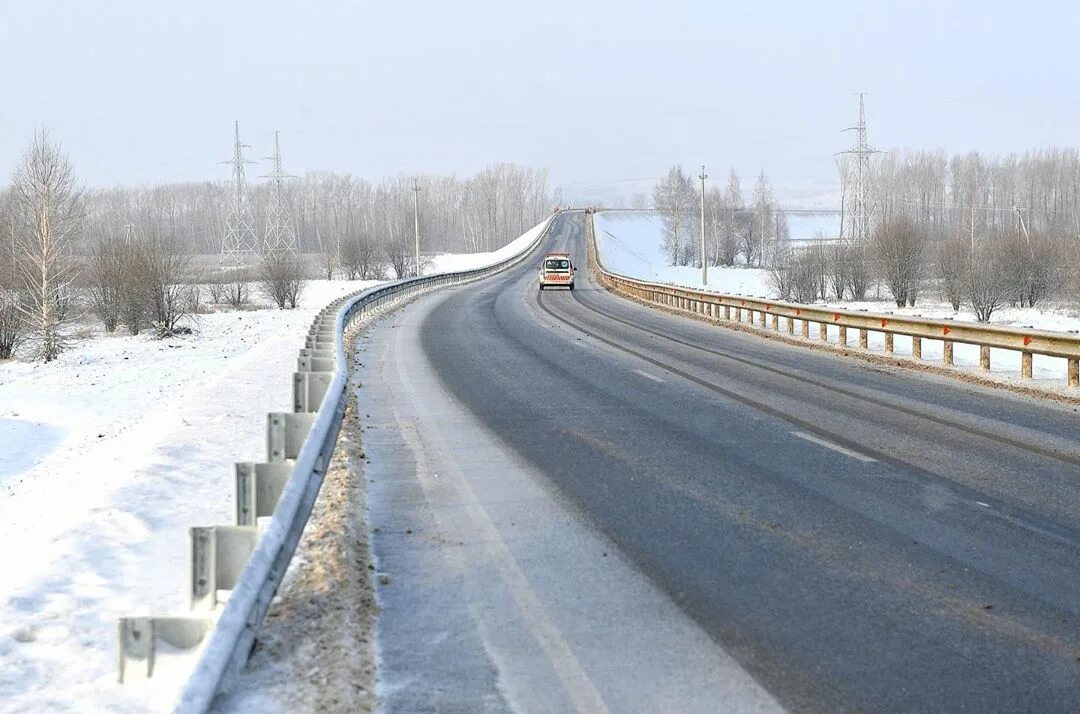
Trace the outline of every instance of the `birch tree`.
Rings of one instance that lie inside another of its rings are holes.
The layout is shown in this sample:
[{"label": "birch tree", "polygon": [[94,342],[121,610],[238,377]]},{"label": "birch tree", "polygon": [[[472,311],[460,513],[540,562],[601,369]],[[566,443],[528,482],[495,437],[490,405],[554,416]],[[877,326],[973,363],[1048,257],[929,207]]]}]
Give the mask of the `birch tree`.
[{"label": "birch tree", "polygon": [[673,166],[654,188],[653,195],[654,206],[661,216],[664,224],[664,248],[672,265],[686,265],[696,258],[695,243],[692,238],[698,197],[691,179],[681,166]]},{"label": "birch tree", "polygon": [[24,297],[20,304],[38,358],[48,362],[57,358],[65,344],[64,324],[66,316],[65,304],[76,275],[76,265],[71,255],[83,220],[82,191],[78,188],[71,163],[58,145],[50,141],[47,131],[41,129],[34,137],[15,170],[12,181],[17,248],[16,256]]}]

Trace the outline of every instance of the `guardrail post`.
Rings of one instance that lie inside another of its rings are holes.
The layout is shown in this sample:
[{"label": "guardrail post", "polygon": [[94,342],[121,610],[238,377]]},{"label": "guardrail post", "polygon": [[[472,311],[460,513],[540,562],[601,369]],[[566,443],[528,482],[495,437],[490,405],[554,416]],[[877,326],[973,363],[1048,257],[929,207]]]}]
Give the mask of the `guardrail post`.
[{"label": "guardrail post", "polygon": [[771,326],[774,331],[779,331],[779,316],[775,314],[772,314],[771,319]]},{"label": "guardrail post", "polygon": [[726,305],[724,307],[724,320],[729,321],[731,320],[731,310],[730,306]]},{"label": "guardrail post", "polygon": [[149,679],[153,674],[157,645],[159,641],[177,649],[191,649],[199,644],[213,625],[212,620],[204,618],[180,617],[121,617],[118,623],[118,682],[123,683],[131,665],[138,664],[146,668],[142,674]]},{"label": "guardrail post", "polygon": [[1025,379],[1030,379],[1032,375],[1033,360],[1031,351],[1022,351],[1021,373],[1021,377]]},{"label": "guardrail post", "polygon": [[819,337],[820,341],[824,342],[828,342],[828,323],[818,323],[819,327]]},{"label": "guardrail post", "polygon": [[258,540],[258,528],[244,526],[190,527],[190,597],[191,609],[213,609],[217,604],[218,590],[232,590]]},{"label": "guardrail post", "polygon": [[885,333],[884,348],[885,354],[889,355],[893,354],[894,350],[894,333]]},{"label": "guardrail post", "polygon": [[948,340],[943,340],[943,364],[947,366],[951,366],[954,364],[953,355],[953,342]]},{"label": "guardrail post", "polygon": [[235,485],[234,492],[235,514],[235,526],[256,526],[258,518],[271,516],[292,471],[292,465],[288,463],[262,463],[244,462],[235,464]]},{"label": "guardrail post", "polygon": [[335,368],[335,360],[329,356],[322,356],[316,357],[303,354],[313,350],[301,350],[301,354],[298,358],[297,363],[297,372],[333,372]]},{"label": "guardrail post", "polygon": [[293,374],[293,404],[294,412],[316,412],[327,392],[334,375],[334,371],[306,372],[301,371]]},{"label": "guardrail post", "polygon": [[792,317],[787,317],[787,331],[789,335],[793,335],[795,327],[795,319]]},{"label": "guardrail post", "polygon": [[990,354],[990,347],[982,344],[980,347],[980,369],[984,371],[989,371],[991,367]]},{"label": "guardrail post", "polygon": [[801,326],[801,333],[802,337],[809,339],[809,321],[803,318]]},{"label": "guardrail post", "polygon": [[315,413],[268,413],[267,440],[268,453],[267,462],[276,463],[297,458],[306,437],[315,418]]},{"label": "guardrail post", "polygon": [[1068,386],[1074,388],[1080,386],[1080,359],[1072,358],[1074,359],[1068,359]]},{"label": "guardrail post", "polygon": [[847,330],[847,326],[840,326],[838,331],[839,333],[838,340],[839,346],[846,347],[848,343]]},{"label": "guardrail post", "polygon": [[917,336],[912,336],[912,354],[913,358],[918,359],[922,359],[922,338]]},{"label": "guardrail post", "polygon": [[868,349],[868,331],[865,329],[859,329],[858,342],[859,348],[864,349]]}]

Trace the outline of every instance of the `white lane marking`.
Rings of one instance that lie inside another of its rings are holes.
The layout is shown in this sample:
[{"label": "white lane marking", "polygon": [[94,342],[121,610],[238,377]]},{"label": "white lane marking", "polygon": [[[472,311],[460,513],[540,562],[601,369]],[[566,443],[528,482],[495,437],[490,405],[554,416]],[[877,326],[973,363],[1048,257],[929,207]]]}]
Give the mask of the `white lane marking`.
[{"label": "white lane marking", "polygon": [[865,463],[871,463],[876,461],[875,459],[832,442],[801,431],[790,432],[795,436]]},{"label": "white lane marking", "polygon": [[639,369],[634,369],[633,371],[641,376],[659,383],[664,383],[665,380]]},{"label": "white lane marking", "polygon": [[990,508],[990,504],[980,501],[976,501],[976,504],[982,507],[989,508]]}]

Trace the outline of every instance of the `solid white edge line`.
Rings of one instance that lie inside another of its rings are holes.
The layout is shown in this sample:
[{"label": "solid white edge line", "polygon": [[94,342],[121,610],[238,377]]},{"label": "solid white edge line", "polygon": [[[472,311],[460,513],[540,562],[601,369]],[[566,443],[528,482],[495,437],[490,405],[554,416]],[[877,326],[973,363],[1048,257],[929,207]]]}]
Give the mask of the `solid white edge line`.
[{"label": "solid white edge line", "polygon": [[798,431],[790,432],[795,436],[865,463],[872,463],[877,461],[873,458],[846,448],[840,445],[804,432]]}]

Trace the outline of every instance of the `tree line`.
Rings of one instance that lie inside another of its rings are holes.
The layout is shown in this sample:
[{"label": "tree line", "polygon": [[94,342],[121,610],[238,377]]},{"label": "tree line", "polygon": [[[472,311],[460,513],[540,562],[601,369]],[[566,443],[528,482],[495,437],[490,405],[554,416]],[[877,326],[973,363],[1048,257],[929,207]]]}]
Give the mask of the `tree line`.
[{"label": "tree line", "polygon": [[[735,266],[740,260],[744,265],[760,267],[769,263],[778,243],[789,239],[789,230],[785,214],[778,211],[771,183],[763,170],[756,179],[749,204],[744,200],[740,177],[732,168],[725,186],[711,185],[704,193],[705,246],[706,260],[710,266]],[[699,183],[680,166],[675,165],[654,186],[652,195],[653,205],[663,220],[664,251],[672,265],[701,265],[701,244],[702,196]]]},{"label": "tree line", "polygon": [[[422,252],[496,250],[540,221],[550,210],[546,172],[498,163],[467,179],[428,175],[420,177],[416,193],[413,179],[400,176],[374,183],[345,174],[314,172],[286,183],[285,199],[292,217],[299,252],[271,252],[258,256],[251,264],[216,267],[230,198],[228,182],[178,183],[147,187],[88,190],[79,185],[69,158],[44,130],[36,134],[12,175],[10,185],[0,193],[0,359],[9,358],[22,344],[43,360],[52,360],[64,349],[70,321],[84,314],[94,315],[108,332],[123,327],[134,335],[148,330],[162,337],[186,330],[186,319],[204,310],[207,301],[241,308],[258,291],[280,308],[295,307],[306,278],[380,279],[415,274],[413,200],[418,201]],[[269,185],[252,185],[247,198],[258,231],[265,223],[272,193]]]},{"label": "tree line", "polygon": [[[813,241],[791,241],[783,212],[778,210],[766,174],[759,175],[749,205],[743,200],[738,174],[732,171],[725,187],[714,185],[705,192],[706,258],[710,265],[742,265],[765,267],[780,298],[808,303],[817,300],[862,300],[885,291],[898,306],[914,306],[923,295],[942,298],[956,311],[968,306],[979,321],[989,321],[994,312],[1005,306],[1034,307],[1050,300],[1075,296],[1080,288],[1080,150],[1048,149],[990,158],[974,152],[949,157],[944,151],[897,151],[874,157],[866,181],[872,231],[860,239],[852,234],[855,166],[846,155],[836,161],[841,181],[842,214],[838,234]],[[653,202],[664,222],[664,249],[672,265],[700,265],[701,187],[680,166],[674,166],[654,187]]]}]

